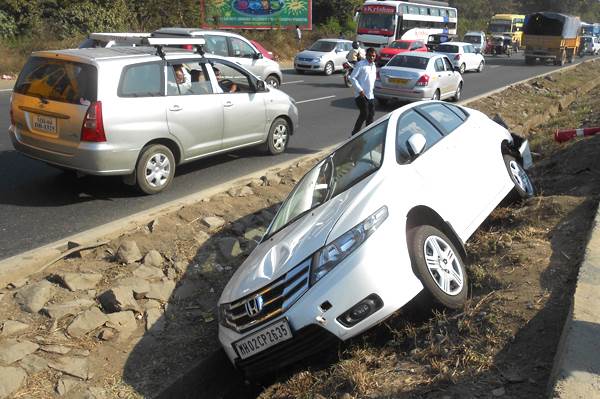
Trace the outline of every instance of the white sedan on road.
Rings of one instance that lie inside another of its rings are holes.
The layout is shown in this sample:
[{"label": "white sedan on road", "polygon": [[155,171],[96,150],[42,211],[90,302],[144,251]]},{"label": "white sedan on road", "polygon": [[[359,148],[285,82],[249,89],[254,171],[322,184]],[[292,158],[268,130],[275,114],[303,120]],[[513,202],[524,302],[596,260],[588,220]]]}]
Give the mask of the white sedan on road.
[{"label": "white sedan on road", "polygon": [[450,42],[440,45],[436,52],[446,55],[459,70],[462,75],[466,71],[473,71],[482,72],[485,65],[485,60],[482,54],[476,50],[473,44],[462,42]]},{"label": "white sedan on road", "polygon": [[464,244],[498,204],[511,193],[522,198],[534,195],[534,188],[525,170],[531,161],[527,141],[514,135],[479,111],[439,101],[428,101],[406,105],[381,118],[341,145],[306,174],[283,203],[261,242],[230,279],[219,299],[219,339],[232,362],[249,376],[275,370],[340,340],[346,340],[376,325],[402,307],[424,289],[438,301],[451,308],[461,308],[467,298],[468,282]]}]

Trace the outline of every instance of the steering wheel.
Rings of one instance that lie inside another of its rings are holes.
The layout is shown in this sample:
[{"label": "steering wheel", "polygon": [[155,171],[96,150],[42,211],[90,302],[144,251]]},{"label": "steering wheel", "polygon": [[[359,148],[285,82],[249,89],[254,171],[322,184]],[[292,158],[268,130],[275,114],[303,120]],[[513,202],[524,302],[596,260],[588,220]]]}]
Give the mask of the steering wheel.
[{"label": "steering wheel", "polygon": [[232,80],[228,79],[223,79],[219,81],[219,85],[221,86],[224,91],[229,92],[234,84],[234,83]]}]

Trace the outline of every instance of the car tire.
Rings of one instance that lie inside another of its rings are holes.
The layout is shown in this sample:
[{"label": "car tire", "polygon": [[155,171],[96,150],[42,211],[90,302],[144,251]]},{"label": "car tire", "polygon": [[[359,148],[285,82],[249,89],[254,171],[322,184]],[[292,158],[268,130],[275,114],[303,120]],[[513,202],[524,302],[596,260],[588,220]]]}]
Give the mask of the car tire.
[{"label": "car tire", "polygon": [[440,93],[439,89],[435,91],[431,99],[432,100],[439,100],[440,98]]},{"label": "car tire", "polygon": [[172,182],[175,172],[175,159],[170,149],[164,145],[154,144],[143,148],[138,160],[136,167],[136,184],[141,191],[148,195],[156,194],[168,188]]},{"label": "car tire", "polygon": [[484,61],[481,61],[477,69],[477,72],[480,73],[483,71],[484,67]]},{"label": "car tire", "polygon": [[289,142],[290,130],[289,122],[285,119],[280,117],[275,119],[270,128],[265,145],[266,152],[272,155],[277,155],[283,153],[287,148]]},{"label": "car tire", "polygon": [[459,68],[459,72],[461,75],[465,73],[466,71],[466,64],[462,63],[464,64],[461,64]]},{"label": "car tire", "polygon": [[452,98],[453,103],[454,102],[459,102],[462,94],[462,87],[463,83],[461,82],[460,82],[456,89],[455,94]]},{"label": "car tire", "polygon": [[535,195],[535,188],[531,179],[521,165],[516,159],[515,157],[509,154],[504,154],[503,157],[506,168],[510,178],[514,184],[514,188],[509,195],[509,199],[514,202],[532,197]]},{"label": "car tire", "polygon": [[276,75],[272,74],[273,75],[269,75],[265,80],[266,83],[274,88],[279,88],[281,83],[279,78]]},{"label": "car tire", "polygon": [[330,61],[328,62],[327,62],[324,68],[324,74],[327,76],[329,76],[333,74],[335,68],[333,63]]},{"label": "car tire", "polygon": [[434,299],[450,309],[458,309],[462,307],[467,299],[468,287],[468,280],[465,265],[460,253],[450,239],[441,231],[437,228],[429,225],[422,225],[412,228],[408,233],[409,243],[409,251],[414,271],[424,286]]}]

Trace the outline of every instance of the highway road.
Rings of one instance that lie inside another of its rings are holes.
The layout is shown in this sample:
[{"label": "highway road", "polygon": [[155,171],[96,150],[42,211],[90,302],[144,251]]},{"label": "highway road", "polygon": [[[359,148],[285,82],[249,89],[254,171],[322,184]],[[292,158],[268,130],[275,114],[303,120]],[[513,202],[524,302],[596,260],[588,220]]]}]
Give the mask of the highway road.
[{"label": "highway road", "polygon": [[[353,102],[352,90],[344,87],[342,75],[338,73],[328,77],[320,75],[299,75],[292,71],[285,71],[282,89],[297,101],[300,114],[300,127],[291,140],[288,152],[279,156],[265,156],[251,149],[201,160],[179,167],[170,191],[154,196],[142,196],[134,189],[123,184],[120,178],[88,176],[79,179],[63,173],[43,163],[29,159],[15,152],[6,133],[0,136],[0,236],[0,260],[80,232],[173,200],[209,187],[291,159],[315,152],[348,138],[358,113]],[[467,73],[464,77],[463,100],[521,80],[559,68],[552,65],[525,66],[522,55],[510,57],[487,57],[487,65],[482,73]],[[8,127],[10,91],[0,91],[0,126]],[[393,109],[377,107],[376,118]]]}]

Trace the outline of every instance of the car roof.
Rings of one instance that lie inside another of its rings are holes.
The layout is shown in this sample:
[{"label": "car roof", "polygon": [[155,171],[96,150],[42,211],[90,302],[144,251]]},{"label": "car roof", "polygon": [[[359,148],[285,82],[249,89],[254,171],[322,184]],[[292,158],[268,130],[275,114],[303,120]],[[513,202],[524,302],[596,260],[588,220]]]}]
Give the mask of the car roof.
[{"label": "car roof", "polygon": [[484,35],[486,34],[482,31],[467,31],[465,34],[465,36],[470,35]]},{"label": "car roof", "polygon": [[160,33],[167,34],[182,36],[189,36],[197,34],[208,35],[214,34],[225,35],[235,37],[244,37],[236,33],[226,31],[196,28],[172,27],[163,27],[152,32],[152,34]]},{"label": "car roof", "polygon": [[443,54],[428,52],[424,52],[410,51],[412,52],[407,52],[399,53],[403,56],[415,56],[423,58],[427,58],[430,59],[439,56],[443,56]]},{"label": "car roof", "polygon": [[352,43],[352,41],[351,40],[335,38],[322,38],[317,40],[318,41],[326,41],[341,42],[345,42]]},{"label": "car roof", "polygon": [[472,45],[472,43],[461,42],[455,41],[449,41],[447,42],[441,43],[441,45],[452,45],[461,46]]}]

